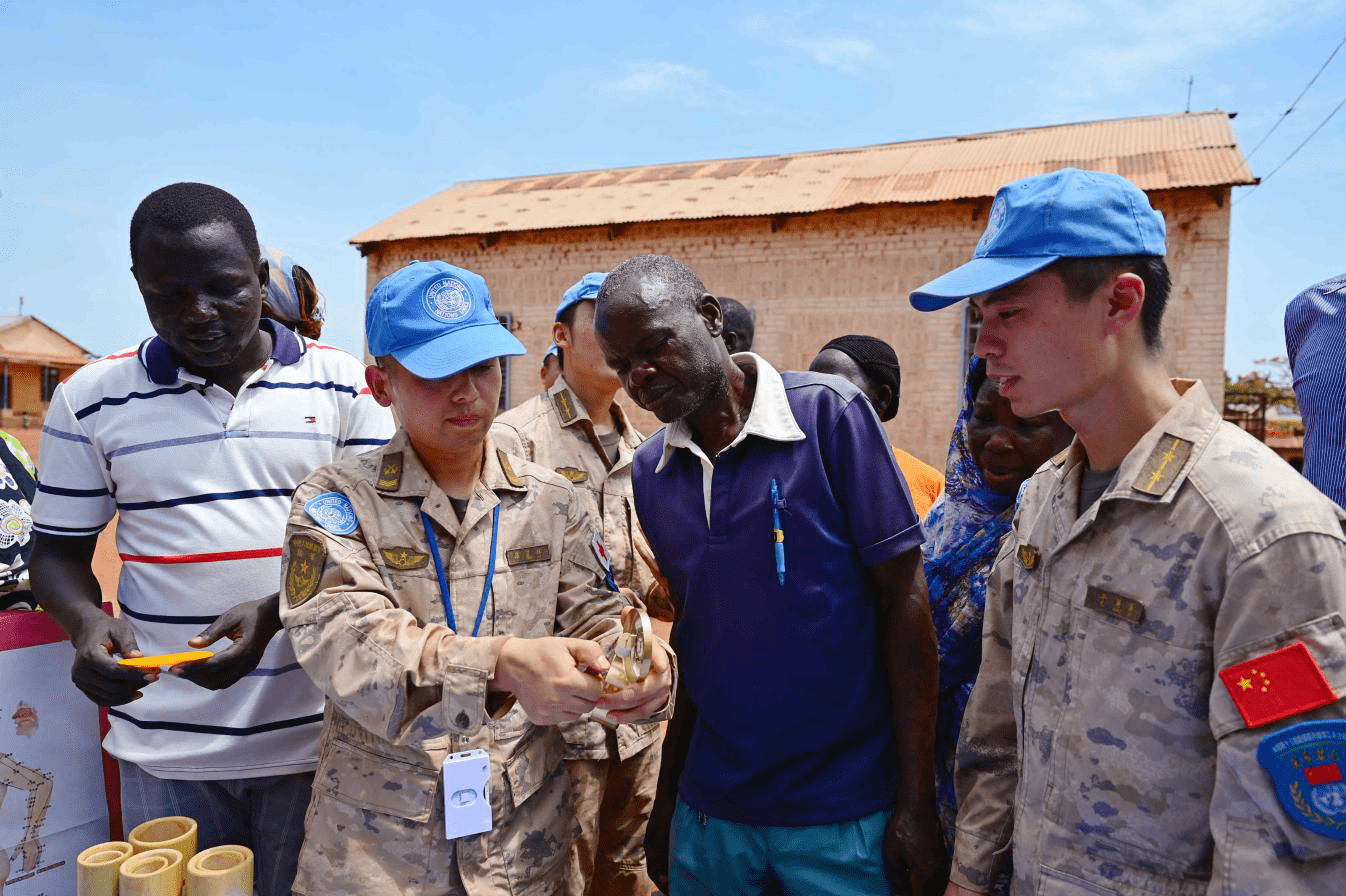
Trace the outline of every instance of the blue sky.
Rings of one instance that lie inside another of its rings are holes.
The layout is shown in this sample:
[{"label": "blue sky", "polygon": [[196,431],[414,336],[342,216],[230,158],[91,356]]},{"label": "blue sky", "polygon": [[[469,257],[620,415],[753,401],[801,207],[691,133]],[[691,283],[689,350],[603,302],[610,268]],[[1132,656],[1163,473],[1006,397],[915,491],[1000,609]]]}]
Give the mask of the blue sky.
[{"label": "blue sky", "polygon": [[[949,0],[943,3],[598,4],[356,3],[79,2],[0,0],[0,314],[33,313],[97,354],[132,345],[151,332],[129,268],[126,229],[137,202],[155,188],[177,180],[200,180],[229,189],[251,209],[264,244],[282,247],[311,270],[329,302],[325,340],[359,351],[365,264],[347,239],[390,214],[459,180],[842,147],[1063,122],[1182,112],[1192,76],[1191,110],[1230,110],[1245,153],[1260,140],[1346,34],[1346,0],[1094,0]],[[1346,114],[1343,108],[1291,162],[1255,191],[1235,190],[1225,367],[1239,374],[1263,356],[1284,353],[1280,316],[1289,297],[1308,284],[1346,270]],[[1346,48],[1250,162],[1265,177],[1346,97]]]}]

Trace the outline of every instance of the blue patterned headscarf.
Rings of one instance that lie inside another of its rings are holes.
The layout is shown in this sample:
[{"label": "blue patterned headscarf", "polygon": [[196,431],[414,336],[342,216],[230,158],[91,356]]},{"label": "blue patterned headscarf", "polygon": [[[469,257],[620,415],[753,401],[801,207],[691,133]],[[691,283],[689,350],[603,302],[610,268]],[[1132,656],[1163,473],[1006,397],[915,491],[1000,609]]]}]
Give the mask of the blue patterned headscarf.
[{"label": "blue patterned headscarf", "polygon": [[948,843],[952,845],[957,803],[953,780],[954,756],[963,715],[980,665],[982,624],[986,598],[986,580],[1003,541],[1010,528],[1014,498],[992,492],[987,486],[969,447],[967,431],[977,391],[985,380],[985,361],[978,358],[970,366],[964,389],[963,403],[953,430],[946,469],[945,490],[925,519],[924,559],[939,656],[939,691],[935,746],[937,803]]},{"label": "blue patterned headscarf", "polygon": [[310,274],[281,250],[269,247],[262,250],[262,258],[269,263],[269,281],[265,286],[266,312],[287,326],[312,339],[319,338],[324,317],[323,307],[326,301],[317,289]]}]

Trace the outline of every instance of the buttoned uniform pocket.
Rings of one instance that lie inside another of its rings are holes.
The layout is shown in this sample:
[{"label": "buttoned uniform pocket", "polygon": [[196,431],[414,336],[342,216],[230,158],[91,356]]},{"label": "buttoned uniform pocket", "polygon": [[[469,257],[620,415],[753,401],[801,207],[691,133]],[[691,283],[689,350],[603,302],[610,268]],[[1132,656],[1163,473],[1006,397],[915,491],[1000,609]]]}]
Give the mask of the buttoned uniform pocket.
[{"label": "buttoned uniform pocket", "polygon": [[579,831],[566,772],[562,763],[565,748],[563,739],[554,726],[538,727],[529,723],[521,739],[501,764],[502,795],[499,801],[493,799],[497,820],[493,846],[502,856],[514,892],[548,894],[559,892],[564,882],[567,856]]},{"label": "buttoned uniform pocket", "polygon": [[1053,770],[1045,813],[1060,829],[1079,837],[1099,866],[1115,865],[1124,879],[1135,869],[1141,879],[1153,875],[1177,879],[1201,878],[1210,874],[1211,848],[1209,818],[1216,744],[1209,728],[1207,706],[1213,676],[1208,635],[1200,626],[1183,627],[1167,624],[1156,609],[1154,618],[1135,623],[1083,606],[1082,601],[1064,609],[1061,638],[1074,643],[1075,649],[1056,658],[1069,669],[1051,746]]},{"label": "buttoned uniform pocket", "polygon": [[384,753],[370,750],[357,744],[337,739],[331,739],[324,745],[315,776],[314,790],[346,804],[417,822],[427,822],[432,815],[438,790],[438,774],[433,768],[399,760]]}]

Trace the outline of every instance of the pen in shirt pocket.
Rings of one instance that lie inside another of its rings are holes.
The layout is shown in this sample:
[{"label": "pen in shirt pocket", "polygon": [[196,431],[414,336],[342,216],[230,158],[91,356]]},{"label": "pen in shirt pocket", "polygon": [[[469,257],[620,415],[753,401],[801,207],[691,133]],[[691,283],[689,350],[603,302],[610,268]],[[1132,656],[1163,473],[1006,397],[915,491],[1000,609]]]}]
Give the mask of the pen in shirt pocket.
[{"label": "pen in shirt pocket", "polygon": [[785,582],[785,565],[784,534],[781,522],[780,511],[786,504],[781,498],[777,479],[773,477],[770,484],[770,493],[772,512],[772,536],[776,570],[779,584],[783,586]]}]

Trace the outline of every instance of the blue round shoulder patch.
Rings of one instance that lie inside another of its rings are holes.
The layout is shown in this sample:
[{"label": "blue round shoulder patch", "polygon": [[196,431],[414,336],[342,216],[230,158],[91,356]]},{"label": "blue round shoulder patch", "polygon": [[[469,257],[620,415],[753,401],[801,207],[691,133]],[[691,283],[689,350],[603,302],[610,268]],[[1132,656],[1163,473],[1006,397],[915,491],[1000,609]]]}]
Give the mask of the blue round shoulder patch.
[{"label": "blue round shoulder patch", "polygon": [[314,521],[324,529],[336,535],[350,535],[359,529],[359,521],[352,504],[346,496],[337,492],[326,492],[306,502],[304,509]]},{"label": "blue round shoulder patch", "polygon": [[1301,826],[1329,838],[1346,841],[1346,720],[1326,720],[1299,723],[1280,730],[1262,740],[1258,749],[1258,761],[1270,774],[1282,806],[1291,819]]}]

